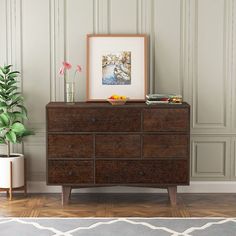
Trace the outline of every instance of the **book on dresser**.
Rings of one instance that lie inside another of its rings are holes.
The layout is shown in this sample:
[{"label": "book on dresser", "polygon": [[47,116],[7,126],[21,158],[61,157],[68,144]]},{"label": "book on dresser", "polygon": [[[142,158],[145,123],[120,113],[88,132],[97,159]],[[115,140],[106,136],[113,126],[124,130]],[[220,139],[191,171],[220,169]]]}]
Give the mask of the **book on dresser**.
[{"label": "book on dresser", "polygon": [[171,104],[160,104],[149,106],[142,102],[138,103],[134,102],[127,103],[121,106],[113,106],[108,103],[90,103],[82,102],[73,104],[73,105],[61,102],[51,102],[46,106],[47,126],[47,185],[58,185],[62,186],[62,204],[68,203],[71,189],[82,187],[110,186],[121,185],[127,186],[154,187],[167,188],[171,204],[176,204],[177,185],[189,185],[189,181],[190,111],[190,106],[186,103],[179,104],[178,106]]}]

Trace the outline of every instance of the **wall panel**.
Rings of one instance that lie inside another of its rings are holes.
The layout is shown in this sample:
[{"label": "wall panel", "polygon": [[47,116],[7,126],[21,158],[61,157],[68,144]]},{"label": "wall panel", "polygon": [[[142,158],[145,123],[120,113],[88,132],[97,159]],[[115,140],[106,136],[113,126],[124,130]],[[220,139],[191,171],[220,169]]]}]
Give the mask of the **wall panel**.
[{"label": "wall panel", "polygon": [[128,0],[130,1],[124,0],[109,0],[109,33],[138,33],[138,1],[136,0]]},{"label": "wall panel", "polygon": [[155,9],[154,20],[155,42],[155,92],[162,93],[181,93],[182,87],[180,75],[180,60],[181,30],[181,0],[174,1],[170,0],[156,0],[154,5]]},{"label": "wall panel", "polygon": [[203,178],[208,179],[229,179],[230,175],[230,139],[222,137],[221,138],[217,137],[193,137],[191,151],[192,149],[192,161],[191,165],[192,169],[192,174],[191,174],[194,179],[199,179]]},{"label": "wall panel", "polygon": [[34,0],[23,0],[22,3],[22,66],[23,84],[22,88],[25,98],[25,102],[28,109],[29,117],[29,126],[35,130],[36,134],[37,135],[29,137],[25,143],[24,152],[27,157],[29,174],[28,179],[32,179],[32,175],[36,179],[42,179],[36,174],[40,172],[45,174],[45,155],[46,149],[45,144],[42,146],[37,145],[34,149],[30,148],[31,143],[37,141],[39,142],[38,135],[37,124],[41,123],[45,131],[45,106],[50,99],[50,73],[51,69],[50,58],[50,28],[49,1],[45,0],[40,1]]},{"label": "wall panel", "polygon": [[45,181],[46,179],[46,173],[45,168],[46,170],[46,164],[45,153],[46,151],[44,147],[45,147],[45,143],[40,143],[37,139],[37,143],[29,144],[30,145],[25,145],[24,153],[27,158],[27,179],[31,181]]},{"label": "wall panel", "polygon": [[[83,102],[86,98],[86,34],[93,34],[93,27],[97,18],[93,19],[93,9],[94,5],[93,0],[87,0],[86,2],[83,0],[71,0],[67,1],[66,10],[66,59],[73,64],[73,69],[69,72],[68,76],[73,79],[76,66],[79,63],[82,67],[82,73],[77,74],[75,79],[76,83],[76,90],[77,92],[76,97]],[[76,11],[73,9],[79,9]],[[83,6],[83,8],[80,7]]]},{"label": "wall panel", "polygon": [[49,8],[49,1],[45,0],[38,1],[36,0],[22,0],[22,50],[23,66],[22,70],[23,74],[23,90],[26,102],[26,106],[28,107],[30,120],[32,123],[37,122],[45,122],[45,106],[50,99],[50,48]]},{"label": "wall panel", "polygon": [[226,66],[227,34],[226,30],[227,28],[226,15],[227,8],[224,0],[200,0],[196,2],[196,19],[195,45],[196,49],[195,54],[195,63],[194,99],[194,107],[195,111],[194,118],[194,128],[201,128],[208,127],[211,128],[221,128],[226,127],[226,97],[228,94],[226,90],[227,88]]}]

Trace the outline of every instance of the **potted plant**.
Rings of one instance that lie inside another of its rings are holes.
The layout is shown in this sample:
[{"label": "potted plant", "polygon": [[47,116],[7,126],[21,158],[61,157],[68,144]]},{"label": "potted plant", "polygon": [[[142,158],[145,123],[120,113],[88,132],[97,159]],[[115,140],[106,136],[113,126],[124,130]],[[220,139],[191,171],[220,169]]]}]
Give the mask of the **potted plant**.
[{"label": "potted plant", "polygon": [[0,154],[0,188],[10,190],[10,199],[11,197],[11,193],[13,188],[19,188],[25,186],[24,179],[24,155],[16,153],[11,153],[11,144],[21,143],[23,137],[33,134],[33,132],[27,129],[23,123],[23,120],[27,119],[27,110],[24,105],[24,100],[22,95],[18,90],[17,83],[18,83],[17,79],[20,73],[17,71],[12,71],[11,69],[12,65],[8,65],[0,68],[0,144],[3,144],[7,146],[7,154]]}]

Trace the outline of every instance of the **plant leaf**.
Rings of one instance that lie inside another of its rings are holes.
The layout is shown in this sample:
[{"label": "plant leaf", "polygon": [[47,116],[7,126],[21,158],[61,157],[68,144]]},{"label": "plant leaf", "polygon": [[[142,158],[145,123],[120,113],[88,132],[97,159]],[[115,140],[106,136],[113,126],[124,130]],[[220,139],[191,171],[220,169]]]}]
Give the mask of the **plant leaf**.
[{"label": "plant leaf", "polygon": [[19,87],[15,86],[10,86],[10,88],[8,88],[6,92],[9,94],[13,91],[17,89]]},{"label": "plant leaf", "polygon": [[15,116],[15,120],[19,120],[18,119],[20,120],[23,119],[27,120],[28,118],[24,112],[14,111],[16,112],[13,112]]},{"label": "plant leaf", "polygon": [[0,144],[6,144],[5,139],[2,137],[0,137]]},{"label": "plant leaf", "polygon": [[24,132],[25,128],[24,125],[19,122],[17,122],[13,124],[11,128],[12,131],[17,134],[17,133],[21,133]]},{"label": "plant leaf", "polygon": [[12,85],[17,83],[18,82],[14,80],[10,80],[7,82],[7,86],[12,86]]},{"label": "plant leaf", "polygon": [[4,69],[8,70],[9,69],[13,66],[11,65],[6,65],[8,66],[4,66]]},{"label": "plant leaf", "polygon": [[9,141],[13,143],[16,143],[17,138],[16,137],[16,133],[15,135],[14,131],[10,130],[10,131],[6,133],[6,137],[7,141]]},{"label": "plant leaf", "polygon": [[19,76],[19,72],[15,71],[16,72],[10,72],[8,75],[8,77],[15,80],[15,78]]},{"label": "plant leaf", "polygon": [[8,115],[6,113],[2,113],[1,115],[0,113],[0,118],[1,122],[4,126],[8,126],[10,122],[9,119]]},{"label": "plant leaf", "polygon": [[17,107],[21,108],[22,112],[22,113],[26,118],[27,120],[28,118],[28,116],[26,107],[22,105],[17,105]]},{"label": "plant leaf", "polygon": [[0,109],[4,110],[2,111],[5,112],[7,111],[7,104],[4,102],[0,102]]},{"label": "plant leaf", "polygon": [[20,72],[18,71],[13,71],[9,73],[9,75],[16,74],[20,74]]},{"label": "plant leaf", "polygon": [[34,131],[29,130],[25,129],[24,132],[21,133],[21,137],[29,136],[30,135],[34,135],[35,134]]}]

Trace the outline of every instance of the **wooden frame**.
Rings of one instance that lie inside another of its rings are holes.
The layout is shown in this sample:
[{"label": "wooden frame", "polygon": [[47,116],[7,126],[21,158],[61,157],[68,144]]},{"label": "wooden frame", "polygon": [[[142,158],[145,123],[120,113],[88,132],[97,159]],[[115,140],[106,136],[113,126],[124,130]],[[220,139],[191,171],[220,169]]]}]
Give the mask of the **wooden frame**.
[{"label": "wooden frame", "polygon": [[[90,69],[91,71],[90,64],[90,55],[91,51],[90,42],[91,38],[96,38],[94,37],[100,38],[104,37],[105,38],[127,38],[143,38],[143,43],[144,41],[143,47],[144,51],[143,52],[144,57],[143,60],[143,75],[144,79],[143,86],[143,97],[138,98],[134,98],[134,99],[131,97],[130,101],[145,101],[145,97],[147,93],[147,74],[148,76],[147,67],[147,50],[148,42],[147,35],[143,34],[97,34],[99,35],[93,34],[88,34],[87,37],[87,101],[105,101],[107,97],[105,98],[97,99],[91,98],[90,90],[91,86],[91,80],[90,82],[91,76]],[[119,94],[122,95],[127,95],[129,98],[129,94]]]},{"label": "wooden frame", "polygon": [[24,158],[24,185],[20,187],[14,188],[12,186],[13,182],[12,175],[13,177],[12,172],[12,160],[10,163],[10,187],[8,188],[0,188],[0,191],[6,191],[7,195],[7,198],[8,196],[11,201],[12,199],[12,195],[13,191],[22,191],[22,190],[24,191],[24,195],[27,196],[27,168],[26,158]]}]

